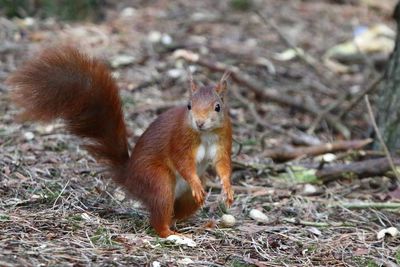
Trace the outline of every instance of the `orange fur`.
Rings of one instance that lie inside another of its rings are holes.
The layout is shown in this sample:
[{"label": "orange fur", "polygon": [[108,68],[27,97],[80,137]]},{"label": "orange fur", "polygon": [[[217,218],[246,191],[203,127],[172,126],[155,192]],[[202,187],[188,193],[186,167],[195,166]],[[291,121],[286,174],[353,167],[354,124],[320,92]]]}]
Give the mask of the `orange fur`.
[{"label": "orange fur", "polygon": [[[22,117],[29,120],[48,121],[58,118],[64,119],[68,130],[75,135],[89,139],[88,150],[98,159],[108,164],[113,179],[121,185],[135,198],[139,199],[150,210],[150,223],[162,238],[175,233],[169,228],[173,220],[186,218],[196,212],[204,202],[205,193],[203,183],[199,177],[197,168],[199,151],[203,135],[211,133],[218,137],[216,156],[211,160],[222,182],[224,191],[227,196],[226,202],[229,206],[233,200],[233,193],[230,185],[232,133],[231,125],[226,106],[221,113],[214,111],[216,103],[223,105],[222,98],[218,95],[226,90],[226,80],[224,79],[215,86],[197,88],[192,81],[190,102],[194,109],[190,111],[185,107],[172,108],[160,115],[147,129],[139,139],[129,157],[125,126],[117,87],[108,70],[102,63],[88,57],[71,47],[63,47],[59,49],[48,49],[36,59],[30,61],[10,76],[7,82],[13,87],[12,96],[15,102],[25,109]],[[209,130],[205,131],[194,126],[193,121],[209,119]],[[180,195],[176,195],[178,176],[187,182],[188,187],[184,186]]]},{"label": "orange fur", "polygon": [[176,199],[175,198],[174,207],[174,219],[177,220],[181,220],[185,219],[189,217],[193,214],[201,207],[194,199],[190,191],[186,191],[183,195]]}]

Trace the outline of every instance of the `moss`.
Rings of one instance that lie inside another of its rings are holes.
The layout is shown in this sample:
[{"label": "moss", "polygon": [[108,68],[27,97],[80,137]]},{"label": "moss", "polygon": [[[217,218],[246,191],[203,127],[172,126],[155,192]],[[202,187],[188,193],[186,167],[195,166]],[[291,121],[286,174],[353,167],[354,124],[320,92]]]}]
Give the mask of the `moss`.
[{"label": "moss", "polygon": [[395,256],[396,262],[399,266],[400,264],[400,248],[398,249],[397,250]]},{"label": "moss", "polygon": [[231,0],[230,3],[230,4],[232,8],[237,10],[244,11],[250,10],[250,9],[252,6],[252,1],[250,0]]},{"label": "moss", "polygon": [[242,261],[238,259],[234,259],[230,264],[231,267],[246,267],[255,266],[257,265],[250,264]]},{"label": "moss", "polygon": [[12,220],[9,218],[11,217],[5,214],[0,214],[0,222],[8,221]]},{"label": "moss", "polygon": [[290,173],[282,173],[279,177],[289,181],[293,183],[316,183],[320,182],[317,177],[316,174],[316,170],[312,169],[308,169],[301,166],[291,166],[290,169]]},{"label": "moss", "polygon": [[4,14],[8,17],[22,17],[29,16],[52,17],[56,17],[63,20],[80,20],[89,18],[98,19],[102,17],[101,7],[104,5],[104,0],[39,0],[35,1],[27,0],[0,0],[0,5],[3,9]]},{"label": "moss", "polygon": [[112,237],[108,229],[104,227],[99,227],[95,232],[90,238],[91,242],[96,245],[106,247],[119,245],[117,242],[113,241],[111,237]]}]

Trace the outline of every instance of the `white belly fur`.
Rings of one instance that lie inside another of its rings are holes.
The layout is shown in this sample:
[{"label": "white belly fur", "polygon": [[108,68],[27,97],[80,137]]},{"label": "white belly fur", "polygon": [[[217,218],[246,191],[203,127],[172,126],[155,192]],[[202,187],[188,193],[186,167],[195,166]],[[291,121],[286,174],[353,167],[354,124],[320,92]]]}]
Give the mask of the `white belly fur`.
[{"label": "white belly fur", "polygon": [[[218,136],[214,134],[206,133],[201,136],[201,143],[198,148],[196,154],[196,163],[197,173],[200,178],[203,175],[207,168],[209,163],[215,160],[217,152],[217,146]],[[180,197],[183,193],[187,192],[190,188],[187,182],[178,174],[176,176],[175,194],[175,198]]]}]

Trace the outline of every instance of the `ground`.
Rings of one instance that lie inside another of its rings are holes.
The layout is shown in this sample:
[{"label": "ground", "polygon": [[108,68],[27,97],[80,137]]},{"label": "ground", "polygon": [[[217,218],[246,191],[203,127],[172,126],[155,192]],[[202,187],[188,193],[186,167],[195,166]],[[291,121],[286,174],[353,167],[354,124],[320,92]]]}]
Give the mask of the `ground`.
[{"label": "ground", "polygon": [[[231,209],[224,208],[217,181],[213,180],[213,171],[209,173],[208,195],[204,208],[190,220],[177,223],[176,228],[196,241],[196,248],[174,244],[158,237],[149,226],[146,210],[126,196],[123,191],[110,181],[101,166],[81,147],[82,141],[67,134],[60,121],[47,125],[17,122],[18,109],[10,103],[7,87],[4,82],[9,73],[46,46],[63,43],[74,44],[91,54],[108,62],[119,85],[132,146],[143,131],[158,114],[171,106],[185,104],[187,94],[186,64],[190,65],[195,79],[204,83],[218,80],[222,74],[195,63],[188,63],[173,56],[179,48],[198,53],[203,58],[238,67],[240,72],[258,80],[268,92],[291,97],[307,105],[326,107],[350,93],[332,112],[336,115],[350,102],[351,96],[368,86],[373,78],[383,72],[383,67],[364,63],[351,65],[351,71],[334,71],[322,62],[329,48],[352,38],[355,29],[360,26],[368,27],[382,23],[395,30],[391,15],[395,1],[294,1],[253,0],[253,6],[268,20],[272,19],[278,27],[263,22],[253,10],[238,10],[241,1],[125,1],[105,7],[105,18],[97,22],[64,22],[47,18],[12,19],[0,18],[0,266],[143,266],[185,266],[395,266],[400,263],[399,237],[376,238],[378,232],[391,226],[400,227],[399,208],[385,209],[378,207],[357,208],[350,204],[397,202],[399,194],[391,179],[383,176],[361,179],[345,176],[329,183],[300,181],[294,173],[300,168],[321,164],[321,159],[305,157],[285,164],[272,162],[267,156],[269,149],[279,148],[292,143],[291,133],[305,132],[316,119],[314,114],[295,108],[256,98],[253,92],[237,81],[230,82],[229,102],[234,126],[235,145],[233,150],[235,201]],[[361,102],[342,116],[342,121],[351,132],[350,138],[367,138],[371,132],[365,104]],[[324,142],[345,139],[344,134],[322,119],[311,136]],[[292,47],[279,36],[280,32],[314,59],[311,64],[300,58],[278,60],[276,56]],[[361,152],[343,152],[336,155],[335,162],[348,162],[366,155]],[[235,227],[223,227],[220,218],[226,212],[236,217]],[[248,215],[254,208],[267,215],[267,220],[257,222]],[[240,95],[255,105],[259,114],[258,122],[241,99]]]}]

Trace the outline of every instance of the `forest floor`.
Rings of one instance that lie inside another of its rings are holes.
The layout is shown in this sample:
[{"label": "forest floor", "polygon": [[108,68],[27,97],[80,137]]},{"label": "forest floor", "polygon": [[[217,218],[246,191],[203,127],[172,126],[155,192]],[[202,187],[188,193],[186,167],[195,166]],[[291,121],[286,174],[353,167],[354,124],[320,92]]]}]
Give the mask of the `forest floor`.
[{"label": "forest floor", "polygon": [[[329,181],[316,179],[316,169],[362,160],[373,154],[369,149],[314,156],[302,155],[284,163],[276,163],[271,160],[270,153],[305,139],[309,145],[351,139],[365,139],[371,135],[371,124],[364,101],[351,105],[352,100],[382,74],[389,53],[382,44],[373,55],[368,53],[340,56],[342,65],[327,60],[327,52],[336,45],[351,40],[356,32],[382,23],[395,33],[395,25],[391,18],[395,1],[282,1],[266,0],[254,1],[255,7],[267,21],[251,10],[238,10],[227,1],[160,1],[124,1],[106,8],[104,19],[98,22],[80,22],[70,23],[38,18],[14,19],[0,18],[0,266],[284,266],[396,266],[400,264],[399,237],[388,235],[378,239],[377,232],[392,227],[400,227],[400,191],[388,174],[359,179],[353,175],[346,175]],[[261,86],[262,95],[236,79],[230,82],[229,102],[234,126],[234,172],[235,202],[228,211],[222,204],[218,183],[212,179],[207,186],[208,195],[204,208],[190,220],[177,223],[176,228],[192,238],[196,246],[179,245],[158,237],[149,226],[147,212],[108,179],[94,159],[82,148],[78,139],[67,134],[60,121],[50,125],[16,122],[18,111],[10,102],[4,82],[9,73],[46,46],[60,44],[75,44],[87,52],[108,62],[119,85],[132,146],[143,131],[157,115],[169,107],[186,103],[187,89],[186,63],[190,65],[195,79],[204,83],[218,80],[223,72],[204,65],[178,58],[177,54],[192,51],[208,62],[221,62],[239,69],[238,75],[244,75]],[[221,217],[226,212],[236,217],[236,226],[222,227]],[[332,107],[327,114],[338,119],[340,125],[329,122],[325,115],[318,119],[325,107]],[[256,221],[248,214],[255,209],[263,212],[268,219]],[[273,96],[289,97],[293,103],[284,104]],[[292,46],[300,47],[306,54],[296,54]],[[376,89],[370,96],[372,104],[376,103]]]}]

